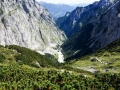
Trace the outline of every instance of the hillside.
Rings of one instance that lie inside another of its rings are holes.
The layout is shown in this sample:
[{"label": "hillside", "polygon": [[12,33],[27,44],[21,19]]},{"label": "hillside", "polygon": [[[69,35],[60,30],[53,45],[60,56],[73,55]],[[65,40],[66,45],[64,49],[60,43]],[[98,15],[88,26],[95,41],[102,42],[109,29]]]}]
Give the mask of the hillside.
[{"label": "hillside", "polygon": [[120,71],[120,67],[119,69],[120,65],[120,39],[117,40],[111,43],[99,50],[91,54],[84,56],[80,58],[75,59],[69,62],[70,64],[71,62],[70,66],[73,67],[81,69],[95,73],[97,72],[98,73],[119,73]]},{"label": "hillside", "polygon": [[18,64],[23,65],[23,64],[35,67],[55,67],[57,65],[57,61],[54,61],[49,58],[45,57],[47,56],[41,55],[35,51],[33,51],[27,48],[14,45],[8,45],[10,46],[7,46],[3,47],[5,46],[0,46],[0,63],[7,64],[9,65],[10,63],[14,63]]},{"label": "hillside", "polygon": [[[118,39],[118,40],[112,43],[100,50],[93,54],[77,59],[78,60],[68,62],[64,64],[62,64],[58,66],[54,66],[54,65],[51,60],[40,54],[24,47],[20,47],[15,45],[5,46],[7,47],[0,46],[0,83],[0,88],[1,90],[12,89],[12,90],[17,89],[42,90],[40,89],[47,90],[69,90],[67,89],[84,90],[86,89],[95,90],[103,89],[108,90],[119,90],[120,86],[119,85],[120,81],[119,80],[120,76],[119,72],[120,56],[119,58],[120,50],[120,39]],[[97,58],[97,60],[93,60],[93,58]],[[93,71],[96,70],[95,72]]]}]

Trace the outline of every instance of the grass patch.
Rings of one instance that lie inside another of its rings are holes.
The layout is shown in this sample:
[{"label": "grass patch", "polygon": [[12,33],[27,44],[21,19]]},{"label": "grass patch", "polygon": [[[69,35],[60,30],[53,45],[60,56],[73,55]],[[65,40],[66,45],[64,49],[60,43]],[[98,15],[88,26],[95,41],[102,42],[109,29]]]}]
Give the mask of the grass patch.
[{"label": "grass patch", "polygon": [[0,9],[0,14],[1,16],[4,12],[1,7]]}]

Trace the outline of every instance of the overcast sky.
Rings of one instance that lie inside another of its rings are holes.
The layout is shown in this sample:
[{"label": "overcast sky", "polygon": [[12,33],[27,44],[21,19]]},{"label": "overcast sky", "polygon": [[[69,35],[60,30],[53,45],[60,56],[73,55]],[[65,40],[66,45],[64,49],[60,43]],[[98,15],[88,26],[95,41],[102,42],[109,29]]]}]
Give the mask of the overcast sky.
[{"label": "overcast sky", "polygon": [[96,1],[100,1],[98,0],[35,0],[39,2],[42,1],[50,3],[55,3],[68,4],[74,4],[85,3],[89,3],[90,4]]}]

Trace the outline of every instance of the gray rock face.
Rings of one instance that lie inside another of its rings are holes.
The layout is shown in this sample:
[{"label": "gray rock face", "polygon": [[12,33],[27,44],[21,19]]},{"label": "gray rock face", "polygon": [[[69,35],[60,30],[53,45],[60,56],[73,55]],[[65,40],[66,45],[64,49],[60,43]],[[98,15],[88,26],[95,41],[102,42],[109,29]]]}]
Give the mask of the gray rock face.
[{"label": "gray rock face", "polygon": [[[118,0],[101,0],[98,2],[94,2],[94,3],[89,5],[85,7],[78,7],[70,13],[69,18],[68,16],[66,20],[66,18],[63,20],[64,21],[59,24],[61,25],[57,25],[63,30],[64,30],[68,38],[69,38],[75,34],[79,29],[80,31],[80,28],[87,24],[92,20],[98,16],[104,13],[110,6],[114,5],[114,3]],[[59,18],[57,22],[60,22]]]},{"label": "gray rock face", "polygon": [[96,19],[96,20],[92,22],[94,24],[94,28],[91,33],[91,38],[95,38],[94,42],[93,42],[90,47],[91,49],[92,47],[94,52],[94,48],[93,47],[100,48],[119,38],[120,38],[120,24],[119,26],[120,22],[120,16],[119,18],[120,9],[120,1],[119,1],[107,11],[102,15]]},{"label": "gray rock face", "polygon": [[3,45],[12,45],[10,44],[18,45],[33,49],[34,50],[42,52],[46,51],[46,49],[48,46],[49,48],[51,44],[55,44],[58,45],[62,44],[66,37],[63,31],[59,30],[56,26],[54,21],[52,17],[51,19],[50,13],[34,0],[1,0],[0,3],[0,39],[0,44]]},{"label": "gray rock face", "polygon": [[82,27],[80,31],[73,36],[73,37],[68,40],[67,41],[62,47],[63,47],[63,50],[68,60],[72,58],[80,57],[81,56],[94,52],[99,49],[114,41],[115,41],[115,40],[120,38],[120,15],[119,17],[120,13],[120,1],[118,1],[113,5],[104,13],[100,16],[99,16],[95,19],[93,20],[88,24]]}]

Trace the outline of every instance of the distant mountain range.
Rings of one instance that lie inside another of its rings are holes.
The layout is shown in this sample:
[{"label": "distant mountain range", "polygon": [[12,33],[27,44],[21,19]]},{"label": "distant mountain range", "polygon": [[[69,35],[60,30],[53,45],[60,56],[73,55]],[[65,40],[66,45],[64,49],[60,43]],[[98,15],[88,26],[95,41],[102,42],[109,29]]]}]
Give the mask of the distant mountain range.
[{"label": "distant mountain range", "polygon": [[66,12],[70,12],[76,8],[73,6],[68,5],[64,4],[55,4],[43,2],[40,2],[41,5],[48,10],[54,19],[55,20],[60,17],[64,16],[66,13]]}]

